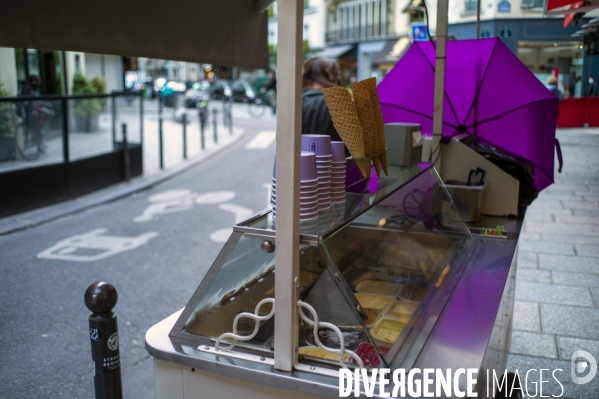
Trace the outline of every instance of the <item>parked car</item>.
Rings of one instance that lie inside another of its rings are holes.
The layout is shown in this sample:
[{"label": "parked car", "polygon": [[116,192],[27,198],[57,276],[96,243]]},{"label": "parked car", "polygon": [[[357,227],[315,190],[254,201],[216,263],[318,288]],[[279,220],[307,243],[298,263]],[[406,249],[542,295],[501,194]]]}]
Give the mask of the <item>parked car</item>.
[{"label": "parked car", "polygon": [[243,103],[253,102],[256,98],[256,92],[247,80],[238,80],[232,83],[232,88],[233,100],[239,102],[245,102]]},{"label": "parked car", "polygon": [[191,88],[188,89],[185,94],[185,106],[188,108],[195,108],[199,102],[204,101],[208,101],[210,98],[210,92],[211,86],[208,81],[203,81],[199,82],[196,82],[191,85]]},{"label": "parked car", "polygon": [[221,79],[215,82],[210,90],[211,94],[211,98],[217,100],[229,99],[232,95],[232,90],[229,81]]}]

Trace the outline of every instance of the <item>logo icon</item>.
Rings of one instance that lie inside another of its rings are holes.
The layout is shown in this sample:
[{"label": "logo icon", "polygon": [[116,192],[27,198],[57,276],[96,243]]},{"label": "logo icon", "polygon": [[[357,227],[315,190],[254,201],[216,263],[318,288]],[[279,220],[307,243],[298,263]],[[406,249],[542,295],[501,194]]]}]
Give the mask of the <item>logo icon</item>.
[{"label": "logo icon", "polygon": [[113,351],[114,351],[118,350],[119,346],[119,341],[118,332],[114,332],[109,338],[107,342],[108,348]]},{"label": "logo icon", "polygon": [[[580,385],[585,384],[591,381],[595,376],[597,372],[597,362],[593,355],[588,352],[582,350],[578,350],[573,353],[571,360],[571,373],[572,379],[574,383]],[[587,369],[589,369],[588,373],[584,376],[578,376],[586,372]],[[585,359],[579,361],[580,358]]]},{"label": "logo icon", "polygon": [[318,147],[319,149],[318,142],[314,139],[309,142],[309,147],[310,151],[315,152],[313,153],[318,154]]}]

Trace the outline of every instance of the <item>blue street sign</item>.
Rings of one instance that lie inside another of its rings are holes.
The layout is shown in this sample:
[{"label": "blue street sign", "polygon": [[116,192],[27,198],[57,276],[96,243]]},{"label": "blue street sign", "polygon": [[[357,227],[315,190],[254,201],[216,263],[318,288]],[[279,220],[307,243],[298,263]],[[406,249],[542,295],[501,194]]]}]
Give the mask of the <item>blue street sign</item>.
[{"label": "blue street sign", "polygon": [[410,37],[411,41],[419,41],[428,40],[428,34],[426,25],[421,23],[416,23],[418,24],[411,24],[410,29]]}]

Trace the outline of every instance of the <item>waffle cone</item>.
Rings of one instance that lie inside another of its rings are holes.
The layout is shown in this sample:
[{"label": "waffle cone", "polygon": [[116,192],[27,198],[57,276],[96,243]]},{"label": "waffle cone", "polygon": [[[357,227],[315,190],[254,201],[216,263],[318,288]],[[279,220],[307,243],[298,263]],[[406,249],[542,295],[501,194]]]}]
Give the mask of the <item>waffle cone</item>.
[{"label": "waffle cone", "polygon": [[[354,104],[363,129],[365,148],[365,154],[370,163],[373,156],[378,153],[377,148],[377,144],[375,141],[375,127],[372,115],[372,112],[370,104],[370,95],[368,91],[360,87],[353,87],[352,85],[354,100]],[[375,170],[380,177],[379,165],[375,163]]]},{"label": "waffle cone", "polygon": [[[352,156],[360,166],[358,161],[366,158],[363,129],[355,107],[348,91],[342,87],[337,86],[329,88],[321,89],[332,118],[333,124]],[[368,177],[368,172],[361,168],[360,169],[364,177]]]},{"label": "waffle cone", "polygon": [[380,101],[376,85],[376,78],[370,78],[357,83],[369,92],[372,112],[375,129],[375,139],[377,151],[375,151],[379,154],[380,162],[384,170],[386,175],[388,175],[388,171],[386,153],[386,146],[384,132],[384,124],[383,117],[380,105]]}]

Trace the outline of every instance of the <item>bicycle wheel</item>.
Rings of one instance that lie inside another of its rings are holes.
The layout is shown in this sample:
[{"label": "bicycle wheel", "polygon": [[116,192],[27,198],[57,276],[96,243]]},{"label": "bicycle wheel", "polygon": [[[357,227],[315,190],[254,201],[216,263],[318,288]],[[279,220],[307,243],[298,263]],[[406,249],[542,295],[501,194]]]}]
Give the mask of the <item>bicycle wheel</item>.
[{"label": "bicycle wheel", "polygon": [[39,156],[41,151],[38,145],[33,142],[31,134],[28,131],[24,124],[19,124],[15,129],[15,139],[17,151],[20,157],[24,159],[29,161],[36,160]]},{"label": "bicycle wheel", "polygon": [[261,118],[265,113],[267,109],[267,106],[263,105],[260,103],[249,103],[248,106],[248,112],[252,117],[257,118]]}]

